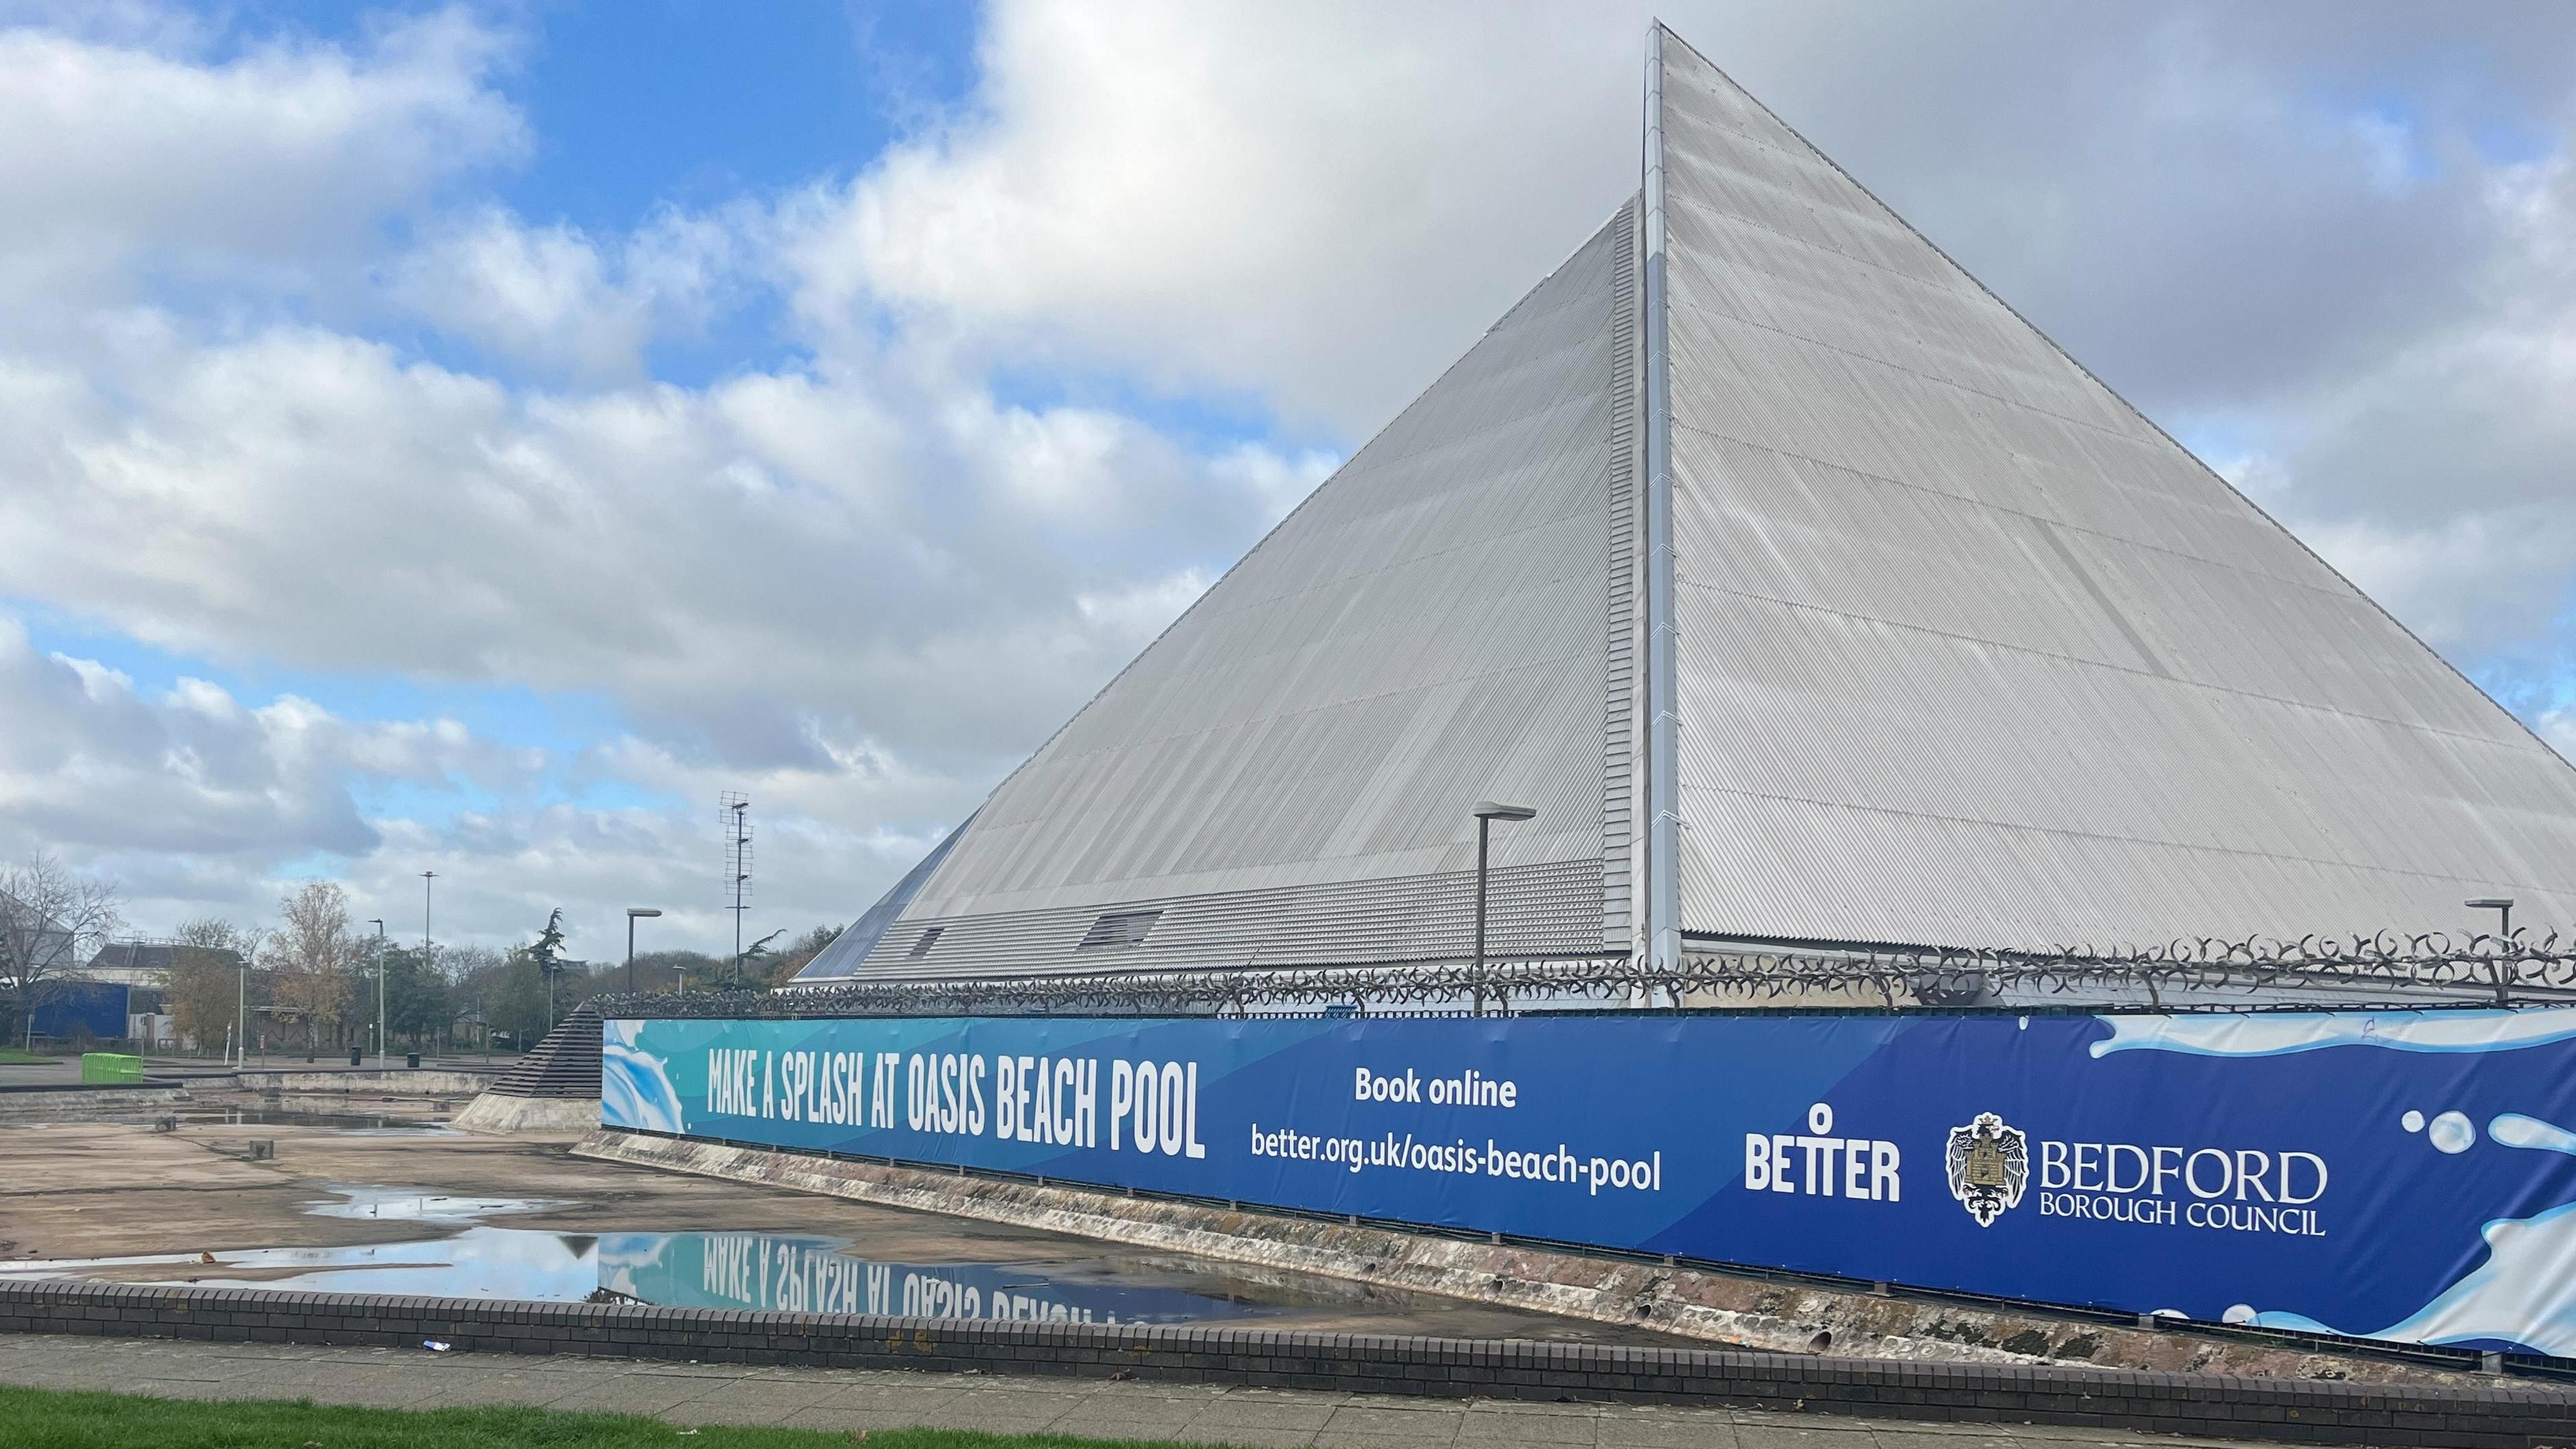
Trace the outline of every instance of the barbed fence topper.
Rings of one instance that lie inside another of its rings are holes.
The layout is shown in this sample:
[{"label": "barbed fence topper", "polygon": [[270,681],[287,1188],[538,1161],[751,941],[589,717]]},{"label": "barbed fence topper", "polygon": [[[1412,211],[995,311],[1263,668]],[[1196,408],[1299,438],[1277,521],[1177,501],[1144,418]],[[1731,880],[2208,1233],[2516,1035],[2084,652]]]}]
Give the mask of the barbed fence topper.
[{"label": "barbed fence topper", "polygon": [[1675,1008],[1841,1007],[2216,1010],[2531,1005],[2576,1001],[2576,937],[2512,934],[2196,939],[2143,948],[2024,951],[1704,944],[1667,970],[1627,955],[1489,961],[1483,968],[1455,960],[1183,971],[1135,969],[996,976],[880,977],[712,993],[605,995],[592,1003],[605,1015],[699,1018],[1068,1013],[1195,1014],[1305,1008],[1502,1012],[1591,1004]]}]

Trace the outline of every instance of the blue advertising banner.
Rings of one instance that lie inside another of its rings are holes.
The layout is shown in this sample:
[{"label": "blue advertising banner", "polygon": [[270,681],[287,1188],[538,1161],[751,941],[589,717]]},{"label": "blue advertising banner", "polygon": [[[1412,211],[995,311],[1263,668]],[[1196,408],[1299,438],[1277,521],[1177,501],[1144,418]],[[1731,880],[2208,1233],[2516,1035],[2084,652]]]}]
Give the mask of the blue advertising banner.
[{"label": "blue advertising banner", "polygon": [[1546,1016],[1500,1019],[1079,1019],[617,1020],[606,1023],[603,1123],[615,1127],[854,1153],[2044,1301],[2452,1345],[2576,1354],[2576,1010],[2163,1016]]}]

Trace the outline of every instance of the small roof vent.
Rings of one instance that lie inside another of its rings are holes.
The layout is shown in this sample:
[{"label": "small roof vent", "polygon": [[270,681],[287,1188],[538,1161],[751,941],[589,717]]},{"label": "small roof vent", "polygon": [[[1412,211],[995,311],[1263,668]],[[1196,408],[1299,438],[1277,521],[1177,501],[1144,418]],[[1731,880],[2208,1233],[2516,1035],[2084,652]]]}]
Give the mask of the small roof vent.
[{"label": "small roof vent", "polygon": [[943,934],[945,926],[932,926],[925,931],[908,950],[907,955],[908,959],[920,959],[926,956]]},{"label": "small roof vent", "polygon": [[1163,912],[1159,909],[1106,913],[1096,919],[1076,948],[1083,951],[1133,948],[1141,945]]}]

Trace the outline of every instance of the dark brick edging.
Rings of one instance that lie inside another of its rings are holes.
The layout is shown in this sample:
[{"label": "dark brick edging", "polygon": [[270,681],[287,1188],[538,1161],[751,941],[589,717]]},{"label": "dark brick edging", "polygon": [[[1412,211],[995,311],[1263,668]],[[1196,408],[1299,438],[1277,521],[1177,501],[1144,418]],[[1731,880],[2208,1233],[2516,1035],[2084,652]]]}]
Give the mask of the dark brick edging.
[{"label": "dark brick edging", "polygon": [[0,1283],[0,1332],[412,1347],[434,1338],[461,1350],[835,1367],[1141,1378],[1362,1393],[1750,1407],[1930,1420],[2049,1423],[2295,1442],[2512,1449],[2576,1444],[2576,1392],[2514,1386],[2416,1388],[2073,1368],[1924,1363],[1552,1342],[1277,1332],[1230,1327],[1132,1326],[882,1317],[42,1281]]}]

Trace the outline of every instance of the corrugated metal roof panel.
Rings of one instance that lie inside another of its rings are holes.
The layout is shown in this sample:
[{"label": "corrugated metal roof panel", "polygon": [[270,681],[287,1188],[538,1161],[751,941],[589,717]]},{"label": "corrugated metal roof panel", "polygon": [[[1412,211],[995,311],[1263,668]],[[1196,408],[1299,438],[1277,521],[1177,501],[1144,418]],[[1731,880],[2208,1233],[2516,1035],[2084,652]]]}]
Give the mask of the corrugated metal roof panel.
[{"label": "corrugated metal roof panel", "polygon": [[[1620,416],[1633,322],[1633,223],[1625,209],[1262,542],[993,795],[870,958],[874,969],[1020,969],[1056,959],[1104,907],[1153,902],[1167,911],[1134,954],[1156,966],[1231,963],[1259,945],[1308,953],[1328,939],[1353,960],[1459,955],[1466,926],[1413,905],[1455,895],[1473,862],[1475,801],[1498,797],[1537,807],[1538,819],[1494,833],[1499,868],[1556,872],[1589,879],[1588,906],[1539,913],[1563,938],[1521,942],[1526,949],[1600,950],[1614,856],[1604,727],[1616,704],[1610,670],[1613,460],[1630,438]],[[1245,926],[1249,901],[1337,916],[1340,926]],[[945,929],[919,962],[903,955],[932,923]],[[1401,941],[1355,929],[1363,921],[1404,922]]]},{"label": "corrugated metal roof panel", "polygon": [[2463,897],[2512,893],[2535,924],[2576,926],[2576,772],[2228,486],[2127,406],[1684,45],[1667,42],[1663,82],[1680,657],[1683,921],[1691,932],[1975,946],[2140,942],[2177,937],[2473,927]]},{"label": "corrugated metal roof panel", "polygon": [[[1240,563],[990,799],[865,958],[871,975],[1433,961],[1465,954],[1475,799],[1536,804],[1539,820],[1497,832],[1496,951],[1509,956],[1626,949],[1643,923],[1652,764],[1640,681],[1658,548],[1676,560],[1681,924],[1706,935],[1971,946],[2107,945],[2173,938],[2466,927],[2465,896],[2515,894],[2525,921],[2576,927],[2576,773],[2360,594],[1678,40],[1667,37],[1658,85],[1663,252],[1640,266],[1634,202]],[[1670,386],[1671,537],[1644,536],[1663,500],[1641,451],[1659,431],[1638,396],[1659,375]],[[1641,371],[1637,347],[1661,325],[1666,370]],[[1149,930],[1101,923],[1104,912],[1155,912]]]}]

